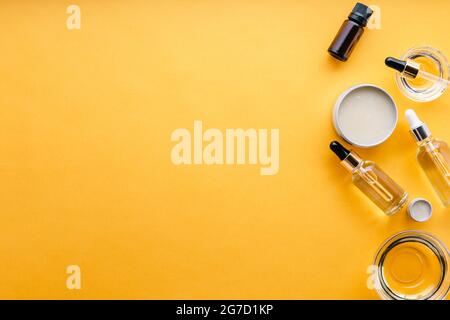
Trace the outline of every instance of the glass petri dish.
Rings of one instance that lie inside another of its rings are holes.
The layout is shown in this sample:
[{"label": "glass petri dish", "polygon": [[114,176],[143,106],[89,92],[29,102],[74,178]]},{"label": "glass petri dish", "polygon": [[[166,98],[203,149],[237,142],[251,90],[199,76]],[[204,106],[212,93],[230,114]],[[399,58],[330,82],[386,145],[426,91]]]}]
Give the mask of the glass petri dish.
[{"label": "glass petri dish", "polygon": [[432,235],[424,232],[411,230],[398,233],[386,240],[381,246],[377,252],[374,263],[375,269],[376,291],[381,298],[387,300],[441,300],[446,297],[450,287],[449,260],[448,250],[442,242]]},{"label": "glass petri dish", "polygon": [[[443,79],[449,79],[450,73],[447,58],[438,50],[430,46],[418,46],[410,49],[399,59],[404,60],[410,59],[413,60],[421,65],[421,70],[431,73]],[[407,97],[416,102],[428,102],[437,99],[446,90],[447,86],[444,82],[434,82],[422,79],[407,79],[401,76],[400,73],[396,73],[395,76],[397,85],[402,93]]]}]

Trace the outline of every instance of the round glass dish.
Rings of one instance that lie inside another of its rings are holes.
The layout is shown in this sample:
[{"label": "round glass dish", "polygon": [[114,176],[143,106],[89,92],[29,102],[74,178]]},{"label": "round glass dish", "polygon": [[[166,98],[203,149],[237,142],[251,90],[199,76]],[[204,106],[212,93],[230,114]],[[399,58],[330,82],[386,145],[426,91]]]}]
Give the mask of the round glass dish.
[{"label": "round glass dish", "polygon": [[[418,46],[410,49],[399,59],[404,60],[411,59],[421,65],[421,70],[431,73],[443,79],[449,79],[449,67],[447,59],[439,50],[429,46]],[[445,90],[448,86],[443,82],[435,82],[435,83],[422,79],[407,79],[401,76],[400,73],[396,73],[395,76],[398,87],[403,94],[412,100],[419,102],[428,102],[437,99]]]},{"label": "round glass dish", "polygon": [[375,269],[375,287],[378,294],[382,299],[389,300],[441,300],[445,298],[449,290],[450,283],[449,264],[449,256],[448,251],[444,244],[438,239],[430,234],[419,231],[410,230],[401,232],[394,235],[385,241],[381,246],[377,252],[374,263]]}]

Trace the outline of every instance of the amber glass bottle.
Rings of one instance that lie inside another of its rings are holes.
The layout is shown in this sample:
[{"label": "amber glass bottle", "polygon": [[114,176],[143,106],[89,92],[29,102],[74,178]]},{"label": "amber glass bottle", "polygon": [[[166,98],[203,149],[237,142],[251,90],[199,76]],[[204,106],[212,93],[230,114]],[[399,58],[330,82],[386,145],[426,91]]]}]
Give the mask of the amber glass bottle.
[{"label": "amber glass bottle", "polygon": [[357,3],[348,17],[344,22],[335,37],[328,50],[329,53],[335,58],[341,61],[346,61],[350,55],[356,44],[359,40],[364,31],[364,28],[367,24],[368,19],[369,19],[373,12],[369,7],[361,3]]}]

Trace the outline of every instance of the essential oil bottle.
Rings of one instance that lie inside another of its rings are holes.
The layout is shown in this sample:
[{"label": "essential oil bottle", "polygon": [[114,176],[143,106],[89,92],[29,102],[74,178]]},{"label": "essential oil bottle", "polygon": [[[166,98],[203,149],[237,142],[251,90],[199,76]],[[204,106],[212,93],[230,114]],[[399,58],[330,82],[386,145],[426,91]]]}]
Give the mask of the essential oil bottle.
[{"label": "essential oil bottle", "polygon": [[410,132],[418,144],[417,159],[419,163],[435,190],[445,207],[450,206],[450,150],[448,146],[445,142],[435,139],[432,135],[426,124],[421,121],[413,110],[410,109],[405,112],[405,114],[410,126]]},{"label": "essential oil bottle", "polygon": [[369,7],[361,3],[357,3],[348,17],[343,23],[327,51],[335,58],[341,61],[347,61],[348,58],[362,35],[369,19],[373,12]]},{"label": "essential oil bottle", "polygon": [[352,182],[374,203],[387,215],[392,215],[401,209],[405,204],[408,198],[408,194],[403,189],[372,161],[367,161],[362,159],[353,151],[348,150],[337,141],[332,141],[329,148],[338,156],[341,161],[341,163],[352,175]]}]

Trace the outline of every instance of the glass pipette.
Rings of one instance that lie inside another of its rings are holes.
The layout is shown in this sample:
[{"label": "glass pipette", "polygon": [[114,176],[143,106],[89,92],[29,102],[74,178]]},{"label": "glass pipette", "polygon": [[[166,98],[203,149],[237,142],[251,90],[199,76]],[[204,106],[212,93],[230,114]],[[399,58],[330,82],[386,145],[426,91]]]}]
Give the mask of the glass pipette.
[{"label": "glass pipette", "polygon": [[434,83],[443,83],[447,86],[450,86],[450,81],[420,69],[420,64],[414,61],[409,59],[405,61],[397,59],[392,57],[387,57],[384,63],[389,67],[394,69],[398,71],[402,77],[411,79],[420,78],[430,81]]}]

